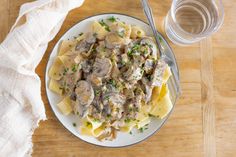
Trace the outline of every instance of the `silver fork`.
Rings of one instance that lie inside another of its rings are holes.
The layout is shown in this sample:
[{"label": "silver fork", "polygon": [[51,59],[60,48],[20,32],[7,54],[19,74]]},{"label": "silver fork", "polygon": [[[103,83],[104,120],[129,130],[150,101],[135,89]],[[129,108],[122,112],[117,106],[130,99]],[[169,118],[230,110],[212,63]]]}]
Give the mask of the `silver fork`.
[{"label": "silver fork", "polygon": [[170,77],[169,82],[171,84],[170,88],[169,86],[172,97],[173,96],[175,96],[175,100],[179,97],[180,93],[180,87],[179,76],[177,72],[176,73],[176,68],[173,66],[178,66],[174,64],[171,58],[166,55],[163,51],[163,48],[161,44],[160,38],[161,38],[158,32],[157,31],[153,17],[152,11],[148,3],[148,0],[141,0],[144,12],[146,16],[153,33],[154,37],[158,47],[159,51],[160,58],[164,60],[169,66],[171,70],[172,74],[172,77]]}]

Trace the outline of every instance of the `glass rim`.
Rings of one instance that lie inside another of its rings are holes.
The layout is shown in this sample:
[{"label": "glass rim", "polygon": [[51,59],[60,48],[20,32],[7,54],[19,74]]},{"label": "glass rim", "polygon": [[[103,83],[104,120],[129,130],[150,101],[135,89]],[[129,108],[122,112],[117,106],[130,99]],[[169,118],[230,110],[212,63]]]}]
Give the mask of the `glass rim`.
[{"label": "glass rim", "polygon": [[171,6],[170,11],[170,15],[178,29],[179,29],[180,32],[186,35],[190,35],[190,36],[199,38],[206,37],[214,33],[219,30],[222,25],[223,25],[224,19],[224,15],[225,15],[224,11],[224,7],[222,1],[223,0],[211,0],[213,1],[217,1],[221,4],[217,5],[217,8],[220,10],[219,13],[220,20],[218,20],[216,28],[215,28],[210,32],[195,34],[190,33],[186,31],[183,29],[182,28],[177,21],[176,18],[174,11],[175,10],[174,8],[176,5],[177,1],[180,1],[178,0],[173,0]]}]

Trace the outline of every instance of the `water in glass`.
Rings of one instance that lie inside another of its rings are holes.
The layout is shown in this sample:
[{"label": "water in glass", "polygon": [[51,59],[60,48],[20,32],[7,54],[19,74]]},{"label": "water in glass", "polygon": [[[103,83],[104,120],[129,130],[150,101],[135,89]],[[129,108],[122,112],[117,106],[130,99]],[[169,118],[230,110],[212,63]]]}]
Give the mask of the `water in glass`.
[{"label": "water in glass", "polygon": [[177,44],[184,45],[191,44],[200,40],[203,38],[208,36],[217,31],[223,22],[223,17],[224,13],[222,4],[221,0],[173,0],[171,8],[165,20],[165,30],[168,37],[171,41]]}]

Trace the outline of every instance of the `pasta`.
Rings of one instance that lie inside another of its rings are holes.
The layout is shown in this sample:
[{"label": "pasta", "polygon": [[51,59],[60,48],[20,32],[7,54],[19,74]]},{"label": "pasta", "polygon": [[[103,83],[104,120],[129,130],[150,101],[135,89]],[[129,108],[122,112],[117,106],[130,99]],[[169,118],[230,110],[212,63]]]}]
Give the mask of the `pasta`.
[{"label": "pasta", "polygon": [[140,27],[136,26],[132,26],[121,21],[114,17],[111,17],[100,21],[94,21],[91,26],[91,31],[87,33],[81,33],[73,40],[62,41],[58,54],[54,62],[49,71],[49,75],[51,79],[49,85],[49,89],[63,97],[63,100],[57,105],[61,112],[65,115],[73,114],[80,117],[81,122],[78,127],[80,133],[84,135],[96,137],[99,140],[115,140],[117,131],[126,132],[130,132],[135,128],[141,132],[145,130],[153,117],[158,118],[164,118],[170,111],[172,107],[167,81],[171,75],[170,69],[164,61],[158,58],[158,49],[152,37],[148,37]]},{"label": "pasta", "polygon": [[59,103],[57,105],[61,112],[65,115],[67,115],[71,113],[72,111],[71,102],[70,104],[70,99],[68,96],[66,97]]}]

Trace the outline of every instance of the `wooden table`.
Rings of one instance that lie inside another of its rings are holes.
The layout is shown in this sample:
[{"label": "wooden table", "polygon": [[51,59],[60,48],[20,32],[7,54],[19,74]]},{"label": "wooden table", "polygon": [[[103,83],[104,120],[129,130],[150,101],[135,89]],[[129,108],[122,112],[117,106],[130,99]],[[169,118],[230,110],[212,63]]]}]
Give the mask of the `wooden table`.
[{"label": "wooden table", "polygon": [[[96,0],[86,0],[83,6],[70,12],[56,38],[50,43],[42,61],[38,66],[37,71],[42,81],[42,95],[45,105],[48,120],[40,123],[40,127],[35,132],[33,136],[34,150],[33,157],[105,157],[109,156],[116,157],[194,157],[234,157],[236,153],[236,9],[236,0],[224,0],[225,14],[225,19],[224,24],[220,31],[211,37],[191,46],[183,47],[172,44],[171,45],[176,55],[180,70],[182,91],[182,95],[177,103],[173,113],[164,127],[157,133],[147,140],[141,143],[130,147],[113,149],[100,147],[85,143],[74,136],[62,126],[53,113],[47,100],[44,85],[44,75],[47,59],[53,47],[60,37],[73,25],[82,19],[92,15],[108,12],[117,12],[132,15],[144,19],[139,0],[104,0],[99,2]],[[30,0],[1,0],[0,5],[0,41],[2,41],[17,17],[20,5]],[[161,28],[163,19],[170,7],[171,0],[151,0],[158,27]]]}]

